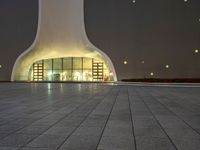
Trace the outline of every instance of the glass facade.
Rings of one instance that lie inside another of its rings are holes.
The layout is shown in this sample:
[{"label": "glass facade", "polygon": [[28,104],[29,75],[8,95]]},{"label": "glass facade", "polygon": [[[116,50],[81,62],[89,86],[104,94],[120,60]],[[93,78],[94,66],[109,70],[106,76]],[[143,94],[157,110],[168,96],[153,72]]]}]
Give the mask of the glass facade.
[{"label": "glass facade", "polygon": [[[29,79],[32,81],[113,81],[112,71],[110,73],[105,63],[92,58],[80,57],[68,57],[66,58],[57,58],[41,60],[36,62],[31,66],[29,75]],[[40,66],[41,70],[38,70],[38,66]]]}]

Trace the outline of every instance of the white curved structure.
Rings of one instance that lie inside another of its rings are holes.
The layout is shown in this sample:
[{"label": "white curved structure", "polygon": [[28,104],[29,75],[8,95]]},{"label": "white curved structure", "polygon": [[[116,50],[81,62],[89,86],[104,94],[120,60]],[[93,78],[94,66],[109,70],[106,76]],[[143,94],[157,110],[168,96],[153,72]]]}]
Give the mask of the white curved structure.
[{"label": "white curved structure", "polygon": [[117,81],[116,73],[113,65],[109,57],[104,53],[93,45],[91,43],[88,39],[85,31],[84,16],[84,0],[39,0],[39,10],[38,25],[37,34],[35,40],[29,49],[28,49],[23,53],[19,56],[15,63],[12,74],[11,81],[29,81],[30,69],[34,62],[36,62],[40,60],[56,58],[76,57],[93,58],[103,62],[113,77],[112,81]]}]

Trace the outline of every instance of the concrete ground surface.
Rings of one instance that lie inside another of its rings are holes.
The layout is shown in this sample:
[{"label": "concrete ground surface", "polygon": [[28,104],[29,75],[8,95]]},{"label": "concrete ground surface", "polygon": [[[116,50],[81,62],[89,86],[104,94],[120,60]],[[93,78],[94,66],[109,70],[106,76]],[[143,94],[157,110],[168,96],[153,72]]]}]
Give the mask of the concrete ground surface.
[{"label": "concrete ground surface", "polygon": [[122,85],[94,84],[50,83],[0,83],[0,150],[94,150],[200,150],[200,88],[197,86],[186,86],[181,85],[169,87],[170,86],[142,86],[127,84]]}]

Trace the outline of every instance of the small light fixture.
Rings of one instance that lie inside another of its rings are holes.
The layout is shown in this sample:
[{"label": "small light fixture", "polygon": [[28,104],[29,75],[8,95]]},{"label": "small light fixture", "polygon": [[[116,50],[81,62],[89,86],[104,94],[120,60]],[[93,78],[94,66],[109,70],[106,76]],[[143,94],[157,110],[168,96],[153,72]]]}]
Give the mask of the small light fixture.
[{"label": "small light fixture", "polygon": [[193,52],[198,53],[199,53],[199,50],[197,49]]},{"label": "small light fixture", "polygon": [[0,68],[2,68],[2,65],[0,65]]},{"label": "small light fixture", "polygon": [[171,67],[168,65],[166,65],[165,68],[169,69]]},{"label": "small light fixture", "polygon": [[136,0],[132,0],[133,3],[136,3]]},{"label": "small light fixture", "polygon": [[188,0],[184,0],[184,2],[188,2]]},{"label": "small light fixture", "polygon": [[129,63],[125,60],[124,63],[125,65]]},{"label": "small light fixture", "polygon": [[144,62],[146,61],[141,61],[142,64],[146,63]]},{"label": "small light fixture", "polygon": [[152,72],[149,74],[152,76],[154,76],[154,73]]}]

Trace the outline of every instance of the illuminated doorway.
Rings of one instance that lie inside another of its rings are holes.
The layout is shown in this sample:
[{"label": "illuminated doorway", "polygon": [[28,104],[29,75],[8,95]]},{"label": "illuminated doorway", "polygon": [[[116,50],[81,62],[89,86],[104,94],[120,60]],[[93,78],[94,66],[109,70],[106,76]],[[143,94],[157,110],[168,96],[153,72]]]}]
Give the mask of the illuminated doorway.
[{"label": "illuminated doorway", "polygon": [[56,58],[40,60],[33,63],[32,67],[31,65],[29,76],[30,75],[29,79],[32,81],[112,81],[114,80],[112,72],[109,71],[105,63],[96,59],[84,57],[67,57],[65,58]]}]

